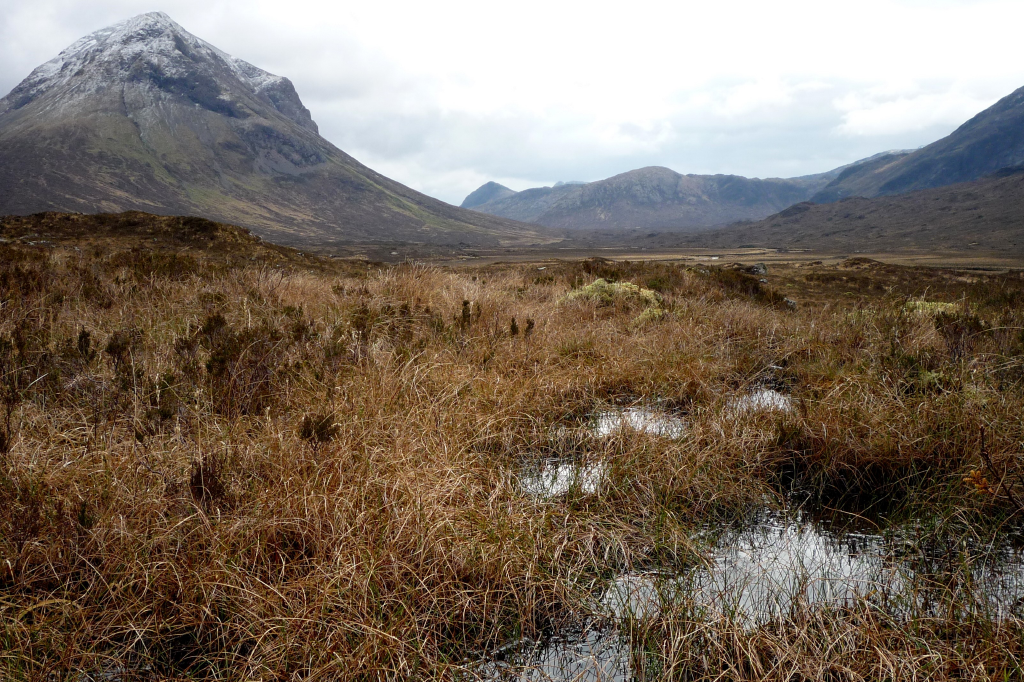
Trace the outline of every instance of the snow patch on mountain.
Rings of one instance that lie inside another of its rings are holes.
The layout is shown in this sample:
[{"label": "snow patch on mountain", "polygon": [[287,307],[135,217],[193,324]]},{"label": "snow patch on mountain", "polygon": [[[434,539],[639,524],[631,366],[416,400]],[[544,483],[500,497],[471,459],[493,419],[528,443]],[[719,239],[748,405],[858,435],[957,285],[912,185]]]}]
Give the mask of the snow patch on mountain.
[{"label": "snow patch on mountain", "polygon": [[229,105],[247,94],[270,104],[288,118],[314,132],[318,129],[297,97],[291,82],[230,55],[189,33],[163,12],[151,12],[134,17],[79,39],[54,58],[38,67],[8,95],[0,100],[0,117],[52,92],[57,100],[52,104],[60,108],[73,107],[77,99],[103,89],[124,87],[125,83],[149,78],[159,83],[194,82],[198,79],[216,83],[220,92],[217,97]]}]

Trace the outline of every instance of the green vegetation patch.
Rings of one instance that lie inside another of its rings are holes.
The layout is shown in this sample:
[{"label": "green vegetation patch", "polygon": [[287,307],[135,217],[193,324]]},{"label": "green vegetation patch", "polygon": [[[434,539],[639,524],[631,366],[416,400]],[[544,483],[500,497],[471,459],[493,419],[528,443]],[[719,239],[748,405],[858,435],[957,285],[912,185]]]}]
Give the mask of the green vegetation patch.
[{"label": "green vegetation patch", "polygon": [[630,324],[630,328],[637,328],[663,319],[667,312],[662,308],[663,300],[662,296],[657,292],[629,282],[610,282],[602,278],[598,278],[592,283],[571,291],[565,297],[564,301],[585,301],[594,303],[600,306],[610,306],[619,303],[643,305],[644,309]]},{"label": "green vegetation patch", "polygon": [[628,282],[609,282],[603,278],[599,278],[592,283],[569,292],[565,297],[565,301],[583,300],[593,302],[599,305],[612,305],[619,301],[632,302],[638,302],[649,307],[659,307],[663,301],[661,295],[654,291]]},{"label": "green vegetation patch", "polygon": [[904,309],[908,312],[919,313],[925,315],[936,315],[941,313],[948,314],[958,314],[961,310],[961,306],[957,303],[941,302],[937,301],[911,300],[905,304]]}]

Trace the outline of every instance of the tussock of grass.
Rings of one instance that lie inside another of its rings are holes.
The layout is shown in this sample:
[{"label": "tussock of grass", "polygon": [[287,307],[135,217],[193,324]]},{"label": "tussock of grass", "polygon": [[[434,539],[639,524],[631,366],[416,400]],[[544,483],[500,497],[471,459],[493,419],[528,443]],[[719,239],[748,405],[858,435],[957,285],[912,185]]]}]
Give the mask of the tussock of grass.
[{"label": "tussock of grass", "polygon": [[[538,282],[535,268],[514,265],[465,272],[422,266],[276,268],[201,251],[181,255],[0,246],[0,638],[0,675],[7,679],[77,679],[77,671],[151,670],[154,676],[201,679],[450,679],[470,669],[467,661],[523,636],[537,637],[574,618],[615,573],[637,567],[686,567],[698,560],[692,531],[712,520],[728,521],[793,487],[830,501],[863,504],[893,496],[908,514],[935,509],[966,524],[999,529],[1018,479],[1024,373],[1020,278],[981,282],[972,308],[980,323],[906,314],[903,299],[785,310],[770,289],[718,271],[596,261],[552,266]],[[955,677],[954,666],[1010,670],[1022,631],[1016,620],[967,626],[939,618],[904,627],[861,611],[820,616],[799,611],[754,633],[671,615],[630,635],[652,678],[821,679],[829,669],[858,675]],[[653,399],[686,413],[688,437],[675,441],[628,431],[603,440],[566,437],[601,405]],[[607,463],[601,491],[546,500],[524,494],[516,477],[525,464],[563,455]],[[729,400],[765,385],[791,391],[796,410],[735,415]],[[963,481],[980,468],[999,468],[1006,485],[984,491]],[[980,458],[982,428],[990,464]]]}]

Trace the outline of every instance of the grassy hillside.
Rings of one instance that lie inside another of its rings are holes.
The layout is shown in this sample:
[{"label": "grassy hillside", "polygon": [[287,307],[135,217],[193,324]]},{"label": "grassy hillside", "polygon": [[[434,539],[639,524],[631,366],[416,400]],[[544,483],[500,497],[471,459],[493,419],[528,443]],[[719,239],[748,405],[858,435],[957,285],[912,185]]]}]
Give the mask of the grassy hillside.
[{"label": "grassy hillside", "polygon": [[325,261],[309,259],[296,250],[267,242],[243,228],[190,216],[160,216],[138,212],[111,214],[75,214],[48,212],[24,216],[0,216],[0,240],[12,246],[30,246],[91,251],[95,255],[110,251],[144,251],[151,254],[216,259],[218,264],[232,265],[257,261],[279,265],[300,264],[304,267],[323,266]]}]

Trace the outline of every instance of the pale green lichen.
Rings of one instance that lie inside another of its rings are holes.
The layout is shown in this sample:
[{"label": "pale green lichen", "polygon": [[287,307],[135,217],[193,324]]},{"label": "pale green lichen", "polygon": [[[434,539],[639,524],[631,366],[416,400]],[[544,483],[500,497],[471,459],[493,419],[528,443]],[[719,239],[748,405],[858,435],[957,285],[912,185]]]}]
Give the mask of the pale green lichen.
[{"label": "pale green lichen", "polygon": [[609,282],[601,277],[592,283],[569,292],[563,300],[568,301],[583,301],[592,302],[600,306],[612,305],[618,302],[633,303],[644,306],[644,310],[631,322],[631,328],[637,328],[665,318],[666,312],[662,307],[662,296],[655,291],[627,282]]},{"label": "pale green lichen", "polygon": [[956,303],[916,300],[912,300],[905,303],[904,310],[925,315],[937,315],[941,313],[952,314],[961,312],[961,306]]},{"label": "pale green lichen", "polygon": [[635,284],[627,282],[609,282],[602,277],[590,284],[571,291],[565,297],[566,301],[582,300],[589,301],[602,305],[611,305],[618,301],[635,301],[649,307],[660,306],[662,301],[661,295],[650,289],[643,288]]},{"label": "pale green lichen", "polygon": [[648,307],[635,318],[631,323],[631,327],[638,328],[661,320],[666,316],[667,312],[662,307]]}]

